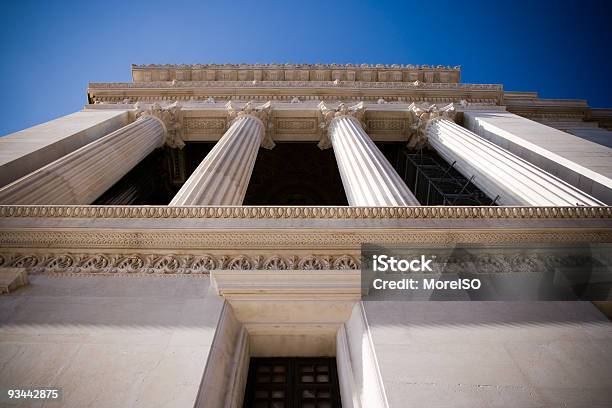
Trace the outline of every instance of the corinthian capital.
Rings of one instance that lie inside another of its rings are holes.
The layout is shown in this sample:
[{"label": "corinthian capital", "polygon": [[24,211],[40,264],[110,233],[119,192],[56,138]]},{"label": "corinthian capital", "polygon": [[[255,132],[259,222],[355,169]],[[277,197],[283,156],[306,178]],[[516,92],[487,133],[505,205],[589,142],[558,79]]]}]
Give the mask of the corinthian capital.
[{"label": "corinthian capital", "polygon": [[226,104],[228,123],[228,128],[238,118],[246,115],[251,116],[257,119],[262,123],[264,135],[262,139],[261,146],[269,150],[274,148],[275,144],[272,136],[274,131],[273,126],[271,102],[270,101],[258,107],[255,107],[252,101],[247,102],[242,108],[237,108],[231,101]]},{"label": "corinthian capital", "polygon": [[451,103],[443,107],[438,107],[437,105],[424,102],[419,103],[412,103],[408,108],[411,115],[411,134],[410,134],[407,147],[411,149],[419,149],[425,146],[427,139],[427,127],[434,121],[443,118],[454,120],[455,113],[456,113],[454,104]]},{"label": "corinthian capital", "polygon": [[351,116],[357,119],[365,130],[366,128],[364,119],[365,115],[365,108],[363,102],[357,104],[350,107],[346,106],[344,103],[340,103],[337,108],[330,108],[322,101],[318,106],[318,110],[320,134],[320,140],[317,146],[322,150],[328,149],[332,146],[328,131],[331,123],[333,119],[344,116]]},{"label": "corinthian capital", "polygon": [[168,147],[182,149],[185,145],[183,138],[182,113],[181,106],[177,100],[174,103],[162,108],[158,103],[154,103],[148,107],[144,107],[139,103],[136,104],[136,117],[149,116],[156,118],[163,124],[165,133],[165,145],[170,146]]}]

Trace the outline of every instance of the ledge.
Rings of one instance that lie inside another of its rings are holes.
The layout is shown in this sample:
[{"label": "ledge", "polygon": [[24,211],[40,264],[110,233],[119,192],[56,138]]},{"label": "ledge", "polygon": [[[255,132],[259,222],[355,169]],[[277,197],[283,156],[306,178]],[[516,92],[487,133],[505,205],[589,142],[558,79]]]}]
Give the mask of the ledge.
[{"label": "ledge", "polygon": [[157,219],[318,219],[605,219],[612,220],[612,206],[589,207],[518,207],[458,206],[370,207],[327,206],[183,206],[179,207],[159,206],[97,206],[89,205],[81,206],[59,205],[0,205],[0,228],[4,218],[97,218],[112,219],[116,218]]},{"label": "ledge", "polygon": [[93,82],[88,84],[88,90],[121,89],[135,89],[160,88],[164,89],[187,88],[299,88],[321,88],[332,89],[336,88],[355,89],[437,89],[484,90],[503,91],[503,85],[499,84],[442,83],[438,82],[423,82],[419,81],[409,82],[395,82],[333,81],[178,81],[169,81],[133,82],[117,82],[99,83]]},{"label": "ledge", "polygon": [[361,293],[361,275],[358,269],[337,270],[309,270],[308,274],[304,274],[302,270],[217,270],[211,271],[211,284],[218,294],[229,300],[288,299],[296,300],[301,299],[311,300],[316,299],[336,299],[359,300]]},{"label": "ledge", "polygon": [[612,207],[249,207],[85,206],[0,206],[0,267],[28,267],[34,273],[108,273],[199,274],[218,269],[358,269],[361,243],[386,245],[472,243],[510,245],[530,242],[589,243],[612,242]]}]

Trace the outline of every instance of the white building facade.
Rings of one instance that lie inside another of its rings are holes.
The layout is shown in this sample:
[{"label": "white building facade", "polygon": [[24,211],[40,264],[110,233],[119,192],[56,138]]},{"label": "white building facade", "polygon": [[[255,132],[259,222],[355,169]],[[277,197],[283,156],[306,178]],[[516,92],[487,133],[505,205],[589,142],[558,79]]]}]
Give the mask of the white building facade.
[{"label": "white building facade", "polygon": [[[539,99],[536,93],[506,92],[500,84],[461,84],[459,67],[396,65],[209,65],[132,65],[133,83],[89,83],[88,102],[82,111],[0,138],[0,268],[5,292],[0,299],[0,385],[4,387],[51,386],[63,388],[63,406],[273,407],[544,406],[606,406],[612,403],[612,324],[592,302],[361,302],[360,249],[363,242],[380,245],[523,244],[597,244],[612,243],[612,110],[592,109],[584,101]],[[257,367],[270,374],[260,390]]]}]

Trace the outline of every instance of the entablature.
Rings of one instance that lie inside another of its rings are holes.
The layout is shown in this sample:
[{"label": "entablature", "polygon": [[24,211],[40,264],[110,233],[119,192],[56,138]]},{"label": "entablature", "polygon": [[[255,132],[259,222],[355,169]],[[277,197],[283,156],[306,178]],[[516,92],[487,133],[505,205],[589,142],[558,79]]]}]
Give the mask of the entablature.
[{"label": "entablature", "polygon": [[402,83],[327,81],[165,81],[163,82],[128,83],[90,83],[88,89],[88,99],[90,103],[105,103],[169,101],[205,101],[210,99],[226,101],[234,100],[279,101],[290,102],[296,98],[303,101],[309,100],[338,101],[376,101],[383,99],[388,102],[416,102],[420,101],[441,102],[456,102],[463,100],[474,103],[500,104],[503,99],[503,87],[498,84],[425,83],[420,81]]},{"label": "entablature", "polygon": [[203,273],[220,269],[267,269],[332,270],[359,269],[361,243],[386,245],[414,244],[419,245],[469,243],[510,245],[530,242],[547,243],[612,243],[612,207],[333,207],[203,206],[181,207],[155,206],[0,206],[0,267],[20,267],[34,273],[52,272],[85,274],[94,273],[158,273],[162,274]]},{"label": "entablature", "polygon": [[[320,140],[325,127],[321,115],[321,102],[329,109],[337,109],[341,102],[336,101],[304,100],[294,98],[289,102],[277,101],[257,102],[253,105],[259,108],[265,105],[269,110],[269,123],[268,131],[275,142],[316,142]],[[186,142],[206,141],[213,142],[220,139],[229,126],[228,106],[230,105],[238,109],[244,108],[248,102],[236,101],[225,102],[214,98],[203,100],[188,100],[180,103],[181,109],[182,139]],[[365,127],[370,137],[376,142],[394,141],[407,142],[414,130],[414,117],[411,110],[413,103],[403,102],[389,102],[382,98],[374,102],[358,101],[365,113],[363,118]],[[87,110],[124,109],[132,112],[136,109],[146,109],[158,103],[138,102],[136,103],[103,103],[85,105]],[[500,110],[505,108],[487,103],[467,103],[463,102],[456,104],[459,114],[464,109],[491,109]],[[178,102],[162,101],[158,104],[162,107],[173,106]],[[443,106],[449,103],[442,102],[436,105]]]},{"label": "entablature", "polygon": [[589,116],[591,110],[586,100],[574,99],[546,99],[540,98],[536,92],[504,92],[504,104],[507,108],[507,110],[518,115],[539,121],[546,120],[572,120],[579,121],[586,120]]}]

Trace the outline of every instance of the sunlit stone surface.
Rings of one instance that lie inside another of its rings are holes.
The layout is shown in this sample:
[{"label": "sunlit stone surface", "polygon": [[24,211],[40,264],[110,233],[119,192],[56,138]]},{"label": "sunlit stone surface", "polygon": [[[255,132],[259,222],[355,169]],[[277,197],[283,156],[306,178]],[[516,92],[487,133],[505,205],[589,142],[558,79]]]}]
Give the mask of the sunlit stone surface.
[{"label": "sunlit stone surface", "polygon": [[[612,324],[591,302],[361,302],[361,243],[418,247],[463,244],[504,246],[558,243],[585,246],[612,243],[612,197],[610,136],[612,109],[592,109],[583,101],[542,99],[534,92],[506,92],[500,84],[460,84],[460,67],[366,64],[196,64],[188,65],[132,65],[133,83],[89,83],[85,110],[0,139],[0,278],[0,351],[0,388],[38,386],[63,388],[62,407],[243,407],[250,357],[335,357],[343,408],[430,407],[612,407]],[[476,207],[452,205],[466,188],[481,198]],[[322,190],[348,206],[327,206],[316,200]],[[271,202],[265,206],[245,206],[245,197],[259,194]],[[423,163],[409,169],[407,157]]]}]

